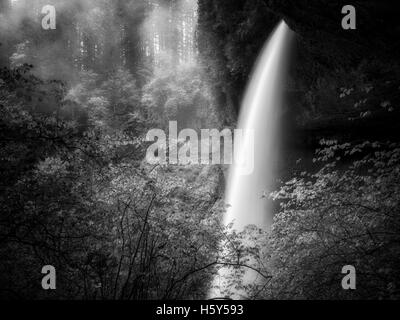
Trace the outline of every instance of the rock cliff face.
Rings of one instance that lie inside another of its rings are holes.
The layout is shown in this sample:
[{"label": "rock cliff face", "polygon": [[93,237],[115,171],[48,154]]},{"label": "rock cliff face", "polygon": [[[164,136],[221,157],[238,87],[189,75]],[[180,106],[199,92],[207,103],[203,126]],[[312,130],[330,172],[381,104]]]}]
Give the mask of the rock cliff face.
[{"label": "rock cliff face", "polygon": [[[398,124],[400,119],[400,22],[400,12],[394,1],[356,0],[351,2],[334,0],[258,0],[200,0],[199,49],[210,72],[211,78],[219,84],[222,108],[228,118],[234,111],[238,110],[245,85],[258,52],[279,19],[283,19],[297,35],[296,48],[287,89],[287,103],[284,123],[291,129],[290,140],[312,145],[322,136],[335,137],[348,140],[367,139],[397,139]],[[342,7],[349,4],[356,8],[356,30],[344,30],[341,25],[342,17]]]},{"label": "rock cliff face", "polygon": [[341,26],[343,6],[349,3],[342,1],[280,1],[274,0],[269,2],[270,7],[284,18],[287,23],[298,35],[298,57],[294,74],[294,82],[303,86],[298,92],[295,118],[296,127],[302,130],[308,141],[316,140],[322,136],[332,136],[336,138],[348,140],[369,139],[397,139],[398,124],[400,119],[399,108],[400,89],[399,84],[400,74],[399,63],[400,51],[399,40],[400,36],[399,11],[394,2],[384,1],[351,1],[356,11],[356,30],[344,30]]},{"label": "rock cliff face", "polygon": [[[268,0],[266,5],[278,15],[285,19],[288,24],[300,37],[302,44],[307,48],[313,59],[329,68],[342,66],[351,67],[367,58],[376,57],[383,59],[393,59],[398,60],[400,46],[398,41],[400,34],[399,16],[400,12],[394,1],[358,0],[353,1],[327,0],[296,1],[292,0]],[[356,30],[345,30],[340,26],[343,17],[342,8],[350,3],[356,10]]]}]

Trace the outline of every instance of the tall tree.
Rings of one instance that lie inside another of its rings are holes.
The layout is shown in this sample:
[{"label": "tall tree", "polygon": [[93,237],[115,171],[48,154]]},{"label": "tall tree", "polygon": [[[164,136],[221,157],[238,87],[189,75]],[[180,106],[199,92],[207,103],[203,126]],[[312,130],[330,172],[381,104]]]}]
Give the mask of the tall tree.
[{"label": "tall tree", "polygon": [[[143,65],[143,60],[145,55],[142,36],[141,38],[141,27],[143,23],[150,6],[150,2],[147,0],[135,0],[123,1],[119,0],[117,4],[117,16],[120,22],[121,34],[123,38],[123,46],[122,53],[127,66],[130,71],[135,77],[140,78],[140,70]],[[139,79],[141,82],[143,79]]]},{"label": "tall tree", "polygon": [[[10,51],[9,49],[10,45],[10,41],[6,26],[2,26],[0,23],[0,67],[10,66],[9,65],[9,59]],[[0,0],[0,20],[4,21],[6,21],[5,16],[6,18],[8,14],[11,7],[11,1],[9,0]],[[4,20],[3,19],[4,16]]]}]

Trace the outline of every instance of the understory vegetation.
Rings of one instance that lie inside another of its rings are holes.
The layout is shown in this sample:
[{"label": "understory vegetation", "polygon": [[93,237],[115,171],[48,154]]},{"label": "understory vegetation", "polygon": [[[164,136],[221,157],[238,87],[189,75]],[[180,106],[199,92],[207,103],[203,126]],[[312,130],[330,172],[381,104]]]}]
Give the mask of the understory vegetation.
[{"label": "understory vegetation", "polygon": [[[130,113],[117,118],[110,107],[106,89],[89,89],[90,81],[72,89],[66,94],[62,83],[55,81],[42,81],[31,75],[29,66],[2,71],[1,78],[1,230],[1,294],[5,297],[154,299],[201,298],[206,296],[213,276],[221,266],[231,265],[233,270],[230,289],[242,287],[239,276],[247,268],[250,257],[257,260],[256,270],[263,276],[261,283],[248,286],[249,298],[399,298],[397,265],[399,244],[399,168],[400,146],[396,143],[365,142],[356,145],[323,139],[314,160],[317,172],[301,171],[270,196],[282,205],[270,232],[249,226],[241,235],[222,225],[221,216],[224,210],[221,198],[224,179],[222,168],[194,166],[152,166],[143,161],[146,144],[141,133],[155,119],[144,112],[133,81],[118,85],[122,76],[130,78],[120,70],[106,85],[114,95],[116,85],[122,93],[114,104]],[[49,294],[38,289],[41,266],[50,263],[57,267],[60,290]],[[354,293],[349,294],[340,287],[341,265],[357,265],[359,286]],[[38,110],[33,98],[53,101],[53,110]],[[151,93],[151,82],[146,89],[146,102],[159,99],[157,94]],[[168,104],[154,103],[156,107],[168,113]],[[164,89],[161,85],[156,85],[155,91]]]}]

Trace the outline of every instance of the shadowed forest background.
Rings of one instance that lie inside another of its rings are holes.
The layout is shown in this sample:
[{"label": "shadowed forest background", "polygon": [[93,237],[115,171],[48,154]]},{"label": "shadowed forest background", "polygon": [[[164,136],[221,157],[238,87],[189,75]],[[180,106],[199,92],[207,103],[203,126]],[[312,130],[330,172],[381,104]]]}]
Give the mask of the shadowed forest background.
[{"label": "shadowed forest background", "polygon": [[[388,1],[351,1],[357,10],[357,30],[345,31],[340,26],[343,1],[245,0],[0,0],[0,299],[201,299],[206,297],[218,268],[229,266],[232,270],[231,287],[224,293],[227,298],[235,287],[242,288],[240,277],[254,260],[262,281],[244,287],[248,299],[400,299],[400,165],[399,122],[400,118],[399,11]],[[177,121],[179,129],[234,128],[245,88],[259,52],[275,26],[282,18],[296,34],[296,47],[285,91],[286,102],[282,115],[282,146],[279,175],[275,190],[260,190],[260,194],[275,201],[275,218],[270,231],[250,226],[241,234],[222,224],[223,200],[227,166],[175,165],[149,165],[145,160],[147,131],[153,128],[168,129],[168,121]],[[57,269],[57,290],[44,291],[41,287],[41,267],[52,264]],[[48,3],[57,8],[57,30],[43,30],[41,8]],[[357,271],[357,289],[345,291],[341,285],[343,265],[354,265]]]}]

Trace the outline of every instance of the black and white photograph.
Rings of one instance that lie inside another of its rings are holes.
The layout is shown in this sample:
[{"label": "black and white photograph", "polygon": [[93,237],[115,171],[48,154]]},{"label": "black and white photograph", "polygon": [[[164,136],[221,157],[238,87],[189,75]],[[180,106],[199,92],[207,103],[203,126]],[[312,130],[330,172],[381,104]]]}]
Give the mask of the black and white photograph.
[{"label": "black and white photograph", "polygon": [[289,301],[400,300],[400,11],[395,1],[357,0],[0,0],[0,301],[151,301],[148,314],[160,319],[167,315],[177,319],[211,315],[246,319],[246,301]]}]

